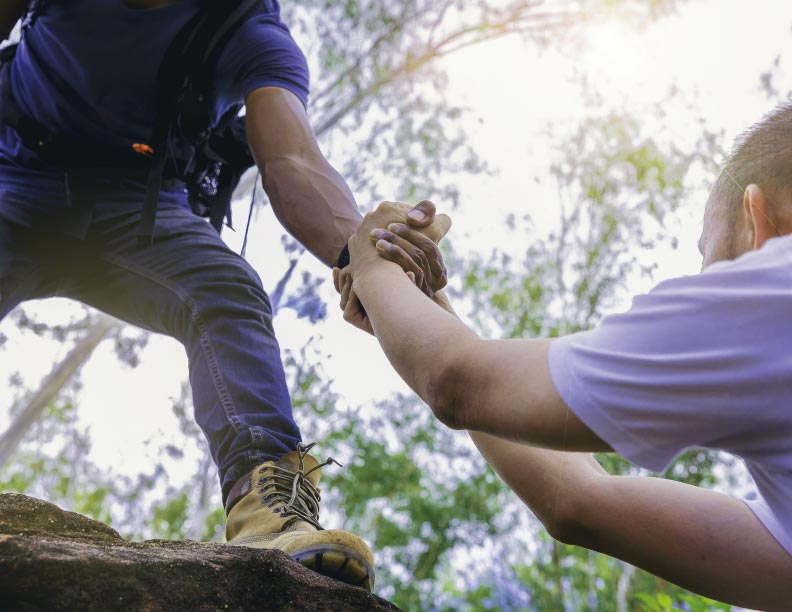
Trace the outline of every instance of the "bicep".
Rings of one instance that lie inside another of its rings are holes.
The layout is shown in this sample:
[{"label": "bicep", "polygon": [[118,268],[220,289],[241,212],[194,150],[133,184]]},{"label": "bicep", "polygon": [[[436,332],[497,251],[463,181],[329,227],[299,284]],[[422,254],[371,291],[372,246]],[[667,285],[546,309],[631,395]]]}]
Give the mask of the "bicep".
[{"label": "bicep", "polygon": [[255,89],[246,98],[246,126],[248,141],[257,164],[261,167],[278,159],[322,156],[314,136],[302,103],[295,94],[283,88],[268,86]]},{"label": "bicep", "polygon": [[552,380],[548,366],[548,353],[552,340],[479,340],[468,346],[459,366],[459,377],[464,389],[458,394],[461,414],[465,415],[465,428],[486,432],[502,438],[558,450],[594,451],[611,451],[610,447],[597,436],[572,412],[559,395]]}]

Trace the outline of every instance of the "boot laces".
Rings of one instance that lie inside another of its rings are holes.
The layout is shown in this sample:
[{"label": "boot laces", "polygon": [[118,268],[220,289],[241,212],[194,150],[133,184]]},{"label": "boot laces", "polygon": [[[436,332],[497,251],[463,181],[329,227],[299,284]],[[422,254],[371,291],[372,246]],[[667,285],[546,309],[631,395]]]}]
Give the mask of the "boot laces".
[{"label": "boot laces", "polygon": [[335,459],[329,458],[306,472],[304,470],[304,458],[317,443],[305,445],[299,442],[297,447],[298,465],[296,472],[274,465],[265,469],[260,472],[270,471],[257,481],[261,487],[262,503],[269,508],[282,503],[275,511],[285,517],[289,517],[307,522],[319,530],[324,530],[319,521],[319,510],[320,494],[317,488],[307,479],[308,475],[324,466],[328,466],[334,463],[341,466]]}]

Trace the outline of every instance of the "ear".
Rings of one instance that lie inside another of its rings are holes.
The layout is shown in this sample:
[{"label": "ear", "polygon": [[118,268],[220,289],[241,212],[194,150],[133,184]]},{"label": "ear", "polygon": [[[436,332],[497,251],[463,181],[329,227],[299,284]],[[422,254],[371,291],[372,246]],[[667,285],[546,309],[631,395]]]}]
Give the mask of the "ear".
[{"label": "ear", "polygon": [[770,217],[769,203],[765,193],[758,185],[752,184],[745,189],[743,205],[745,221],[750,233],[751,248],[755,250],[761,248],[768,239],[777,236],[777,231]]}]

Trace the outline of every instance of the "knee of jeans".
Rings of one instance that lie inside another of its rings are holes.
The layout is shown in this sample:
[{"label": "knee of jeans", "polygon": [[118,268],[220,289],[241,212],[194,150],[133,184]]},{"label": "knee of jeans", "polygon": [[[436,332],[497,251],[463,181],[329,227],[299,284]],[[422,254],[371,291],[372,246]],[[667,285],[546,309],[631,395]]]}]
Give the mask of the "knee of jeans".
[{"label": "knee of jeans", "polygon": [[273,312],[270,300],[257,274],[250,266],[226,262],[221,265],[205,270],[188,283],[182,283],[183,300],[192,312],[192,317],[207,323],[230,317],[234,320],[241,321],[252,318],[258,321],[262,321],[269,327]]},{"label": "knee of jeans", "polygon": [[228,265],[225,272],[224,277],[238,288],[244,292],[244,296],[240,295],[238,299],[243,300],[251,300],[262,308],[267,315],[272,315],[272,309],[269,297],[263,287],[263,284],[258,274],[252,266],[246,261],[240,257]]}]

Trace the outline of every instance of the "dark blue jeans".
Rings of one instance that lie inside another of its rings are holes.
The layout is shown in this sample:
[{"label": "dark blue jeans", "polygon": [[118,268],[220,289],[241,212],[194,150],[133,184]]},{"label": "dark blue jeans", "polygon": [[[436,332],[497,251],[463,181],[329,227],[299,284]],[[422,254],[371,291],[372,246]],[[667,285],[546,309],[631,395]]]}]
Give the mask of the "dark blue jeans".
[{"label": "dark blue jeans", "polygon": [[[164,194],[157,218],[153,245],[140,247],[137,236],[143,192],[142,184],[107,181],[90,189],[92,213],[75,226],[71,208],[56,200],[64,198],[63,181],[57,177],[38,183],[30,200],[4,189],[0,175],[0,319],[24,300],[56,296],[73,298],[140,327],[177,338],[186,348],[196,419],[208,439],[210,450],[217,464],[225,500],[234,482],[260,463],[294,450],[300,437],[292,412],[278,345],[273,329],[271,305],[257,274],[245,260],[225,246],[215,231],[186,207],[182,194]],[[39,198],[49,199],[53,204],[42,206]]]}]

